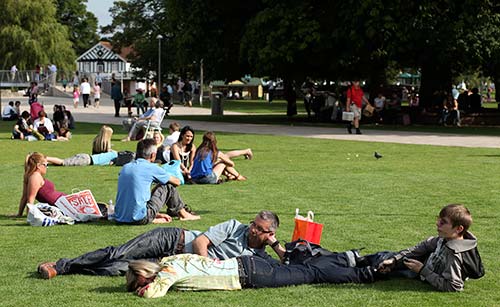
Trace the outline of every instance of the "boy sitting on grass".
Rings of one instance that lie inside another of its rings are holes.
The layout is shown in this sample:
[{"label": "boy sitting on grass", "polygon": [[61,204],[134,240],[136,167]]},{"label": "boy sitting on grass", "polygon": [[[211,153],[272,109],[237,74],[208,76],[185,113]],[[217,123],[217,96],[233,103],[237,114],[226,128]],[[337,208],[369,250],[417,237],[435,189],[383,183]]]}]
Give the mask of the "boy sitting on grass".
[{"label": "boy sitting on grass", "polygon": [[[477,279],[484,275],[484,270],[477,247],[477,238],[468,230],[473,221],[469,210],[462,205],[451,204],[444,207],[440,212],[436,223],[438,236],[431,237],[415,246],[389,255],[389,258],[381,262],[378,267],[379,273],[388,273],[392,271],[409,269],[413,272],[413,276],[418,275],[422,281],[426,281],[434,287],[441,291],[463,291],[464,281],[469,278]],[[371,258],[375,254],[364,258]],[[384,253],[378,253],[379,256]]]}]

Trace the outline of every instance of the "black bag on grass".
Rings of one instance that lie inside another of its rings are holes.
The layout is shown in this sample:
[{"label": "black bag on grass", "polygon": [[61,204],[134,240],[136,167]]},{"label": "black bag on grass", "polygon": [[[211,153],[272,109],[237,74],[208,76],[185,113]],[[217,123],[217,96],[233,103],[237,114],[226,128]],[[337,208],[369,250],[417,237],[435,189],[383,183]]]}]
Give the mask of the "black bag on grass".
[{"label": "black bag on grass", "polygon": [[135,158],[135,152],[129,151],[119,151],[116,159],[114,164],[117,166],[122,166],[134,160]]},{"label": "black bag on grass", "polygon": [[284,255],[284,260],[282,261],[286,264],[305,264],[315,257],[317,257],[329,255],[333,255],[334,253],[328,250],[323,248],[319,245],[310,242],[305,240],[300,239],[285,244],[286,251]]}]

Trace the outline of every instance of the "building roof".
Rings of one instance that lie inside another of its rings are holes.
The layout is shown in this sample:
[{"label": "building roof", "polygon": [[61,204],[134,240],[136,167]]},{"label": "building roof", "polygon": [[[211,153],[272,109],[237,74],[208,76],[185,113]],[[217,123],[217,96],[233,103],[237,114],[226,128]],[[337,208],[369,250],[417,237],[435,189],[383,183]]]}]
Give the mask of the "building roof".
[{"label": "building roof", "polygon": [[211,86],[226,87],[250,87],[262,85],[260,79],[261,78],[243,78],[240,80],[236,80],[226,83],[225,81],[219,80],[215,80],[210,83]]},{"label": "building roof", "polygon": [[101,41],[85,52],[77,58],[76,62],[94,61],[98,60],[105,61],[118,61],[127,62],[126,57],[128,55],[134,50],[130,47],[122,48],[120,54],[115,53],[112,49],[111,43],[105,41]]}]

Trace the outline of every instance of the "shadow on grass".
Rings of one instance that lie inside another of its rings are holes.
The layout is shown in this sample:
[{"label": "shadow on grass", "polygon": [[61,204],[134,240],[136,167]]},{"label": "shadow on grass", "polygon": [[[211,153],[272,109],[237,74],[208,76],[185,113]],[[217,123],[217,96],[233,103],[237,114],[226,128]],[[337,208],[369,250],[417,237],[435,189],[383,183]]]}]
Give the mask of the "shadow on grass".
[{"label": "shadow on grass", "polygon": [[90,290],[90,292],[101,293],[128,293],[123,285],[119,286],[106,286],[95,288]]},{"label": "shadow on grass", "polygon": [[500,158],[500,154],[498,155],[468,155],[468,157],[489,157]]},{"label": "shadow on grass", "polygon": [[43,280],[43,279],[40,274],[36,271],[36,268],[35,271],[27,272],[25,278],[28,279],[38,279]]},{"label": "shadow on grass", "polygon": [[369,284],[353,284],[355,283],[337,284],[333,285],[331,284],[326,284],[314,285],[315,288],[330,288],[334,287],[338,288],[355,290],[361,287],[372,290],[376,291],[385,292],[397,292],[406,291],[426,293],[435,292],[437,291],[429,285],[416,279],[406,278],[391,278],[386,280],[379,280],[373,283]]}]

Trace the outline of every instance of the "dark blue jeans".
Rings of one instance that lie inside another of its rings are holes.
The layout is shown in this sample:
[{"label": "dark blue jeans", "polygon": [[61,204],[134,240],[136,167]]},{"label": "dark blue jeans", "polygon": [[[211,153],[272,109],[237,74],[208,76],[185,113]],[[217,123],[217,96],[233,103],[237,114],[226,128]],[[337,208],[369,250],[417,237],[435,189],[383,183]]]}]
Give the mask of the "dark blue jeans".
[{"label": "dark blue jeans", "polygon": [[270,263],[261,258],[250,256],[244,256],[240,257],[245,274],[243,281],[244,287],[249,288],[274,287],[280,287],[294,285],[320,283],[370,283],[374,281],[374,277],[369,267],[357,268],[359,267],[349,267],[349,262],[346,253],[344,253],[330,255],[313,258],[305,264],[298,264],[286,265]]},{"label": "dark blue jeans", "polygon": [[109,276],[122,275],[126,273],[128,269],[128,263],[130,260],[158,258],[173,255],[181,236],[182,228],[164,227],[160,227],[152,230],[140,235],[120,246],[111,246],[87,253],[72,259],[65,258],[59,259],[56,263],[56,270],[58,274],[83,274]]},{"label": "dark blue jeans", "polygon": [[339,254],[327,255],[314,258],[306,264],[308,266],[316,271],[317,275],[315,282],[320,283],[370,283],[374,281],[374,277],[370,267],[351,267],[349,266],[347,257],[345,253],[337,253]]},{"label": "dark blue jeans", "polygon": [[262,258],[253,256],[240,256],[240,262],[243,267],[244,275],[242,279],[240,275],[240,278],[243,282],[242,286],[246,288],[280,287],[293,285],[308,284],[313,283],[316,279],[316,272],[312,269],[304,265],[283,265],[278,263],[270,262]]}]

